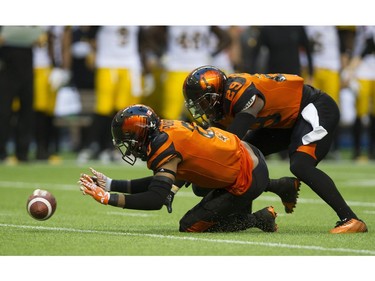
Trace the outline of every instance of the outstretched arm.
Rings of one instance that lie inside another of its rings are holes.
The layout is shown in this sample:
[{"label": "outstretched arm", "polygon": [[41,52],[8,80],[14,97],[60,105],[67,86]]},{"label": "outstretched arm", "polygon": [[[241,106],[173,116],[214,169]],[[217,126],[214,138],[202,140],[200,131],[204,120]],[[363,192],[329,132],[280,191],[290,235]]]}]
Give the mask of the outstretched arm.
[{"label": "outstretched arm", "polygon": [[178,164],[180,160],[178,159],[173,159],[161,167],[155,174],[147,187],[147,191],[134,194],[111,193],[96,184],[90,176],[84,174],[79,178],[82,192],[91,196],[97,201],[103,204],[129,209],[148,210],[158,210],[162,208],[172,188],[175,178],[174,174],[176,173]]},{"label": "outstretched arm", "polygon": [[82,174],[79,181],[81,191],[82,189],[83,194],[92,196],[95,200],[101,204],[130,209],[147,210],[156,210],[161,209],[172,187],[173,181],[166,177],[162,176],[154,176],[149,186],[147,191],[135,194],[113,193],[109,192],[97,185],[91,177],[85,174]]},{"label": "outstretched arm", "polygon": [[104,174],[92,168],[89,168],[93,175],[91,177],[96,184],[107,191],[131,194],[139,193],[147,191],[150,184],[153,178],[153,176],[130,180],[120,180],[112,179]]}]

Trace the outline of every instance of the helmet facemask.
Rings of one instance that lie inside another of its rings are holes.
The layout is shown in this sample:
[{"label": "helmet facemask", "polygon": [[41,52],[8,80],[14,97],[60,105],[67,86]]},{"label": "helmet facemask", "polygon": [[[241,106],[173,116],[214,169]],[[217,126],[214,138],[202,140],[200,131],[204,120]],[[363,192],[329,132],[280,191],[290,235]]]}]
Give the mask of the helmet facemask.
[{"label": "helmet facemask", "polygon": [[193,118],[204,128],[208,128],[211,122],[218,122],[221,118],[220,110],[221,110],[219,98],[220,98],[220,95],[216,93],[206,93],[194,101],[191,99],[185,100],[185,106],[189,111]]},{"label": "helmet facemask", "polygon": [[139,141],[132,139],[125,140],[118,143],[113,139],[113,143],[115,147],[119,150],[122,155],[122,159],[129,164],[133,166],[139,157],[142,161],[146,161],[146,150],[147,148],[143,145],[139,143]]}]

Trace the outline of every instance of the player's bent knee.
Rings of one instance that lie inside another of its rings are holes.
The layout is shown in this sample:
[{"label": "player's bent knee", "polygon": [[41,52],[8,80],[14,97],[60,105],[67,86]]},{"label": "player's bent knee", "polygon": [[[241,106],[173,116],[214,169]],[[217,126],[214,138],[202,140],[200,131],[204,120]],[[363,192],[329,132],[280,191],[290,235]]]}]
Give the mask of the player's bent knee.
[{"label": "player's bent knee", "polygon": [[311,171],[316,168],[315,167],[315,159],[308,155],[308,154],[303,153],[299,153],[296,155],[292,157],[290,164],[290,170],[297,178],[302,179],[306,178]]},{"label": "player's bent knee", "polygon": [[188,213],[182,218],[181,219],[179,223],[179,231],[182,232],[191,232],[188,230],[193,223],[193,221],[189,218]]},{"label": "player's bent knee", "polygon": [[180,220],[179,225],[180,223],[179,230],[181,232],[204,232],[208,229],[215,224],[215,223],[202,220],[197,220],[197,219],[194,215],[193,216],[191,211],[190,211]]}]

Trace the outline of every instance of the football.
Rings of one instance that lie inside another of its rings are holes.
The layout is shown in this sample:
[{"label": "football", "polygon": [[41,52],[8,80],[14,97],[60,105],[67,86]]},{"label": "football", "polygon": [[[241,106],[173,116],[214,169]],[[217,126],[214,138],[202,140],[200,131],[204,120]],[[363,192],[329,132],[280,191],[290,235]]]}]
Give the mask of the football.
[{"label": "football", "polygon": [[57,204],[56,200],[52,193],[46,190],[37,189],[33,191],[33,192],[29,197],[26,205],[27,211],[31,217],[37,220],[46,220],[50,218],[54,213],[56,209],[57,205]]}]

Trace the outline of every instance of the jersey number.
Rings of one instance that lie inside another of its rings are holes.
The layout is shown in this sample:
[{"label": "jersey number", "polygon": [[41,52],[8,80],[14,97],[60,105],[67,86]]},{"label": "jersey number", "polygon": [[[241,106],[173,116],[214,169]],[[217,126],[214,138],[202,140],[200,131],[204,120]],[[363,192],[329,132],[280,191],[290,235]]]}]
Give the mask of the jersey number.
[{"label": "jersey number", "polygon": [[280,113],[277,113],[263,117],[256,117],[256,123],[254,123],[251,127],[251,129],[258,129],[275,125],[280,122],[281,118],[281,117]]},{"label": "jersey number", "polygon": [[199,134],[207,138],[211,138],[215,137],[215,132],[209,129],[206,130],[200,127],[194,123],[194,127],[193,124],[189,123],[183,121],[182,124],[183,126],[193,132],[195,130],[197,130]]}]

